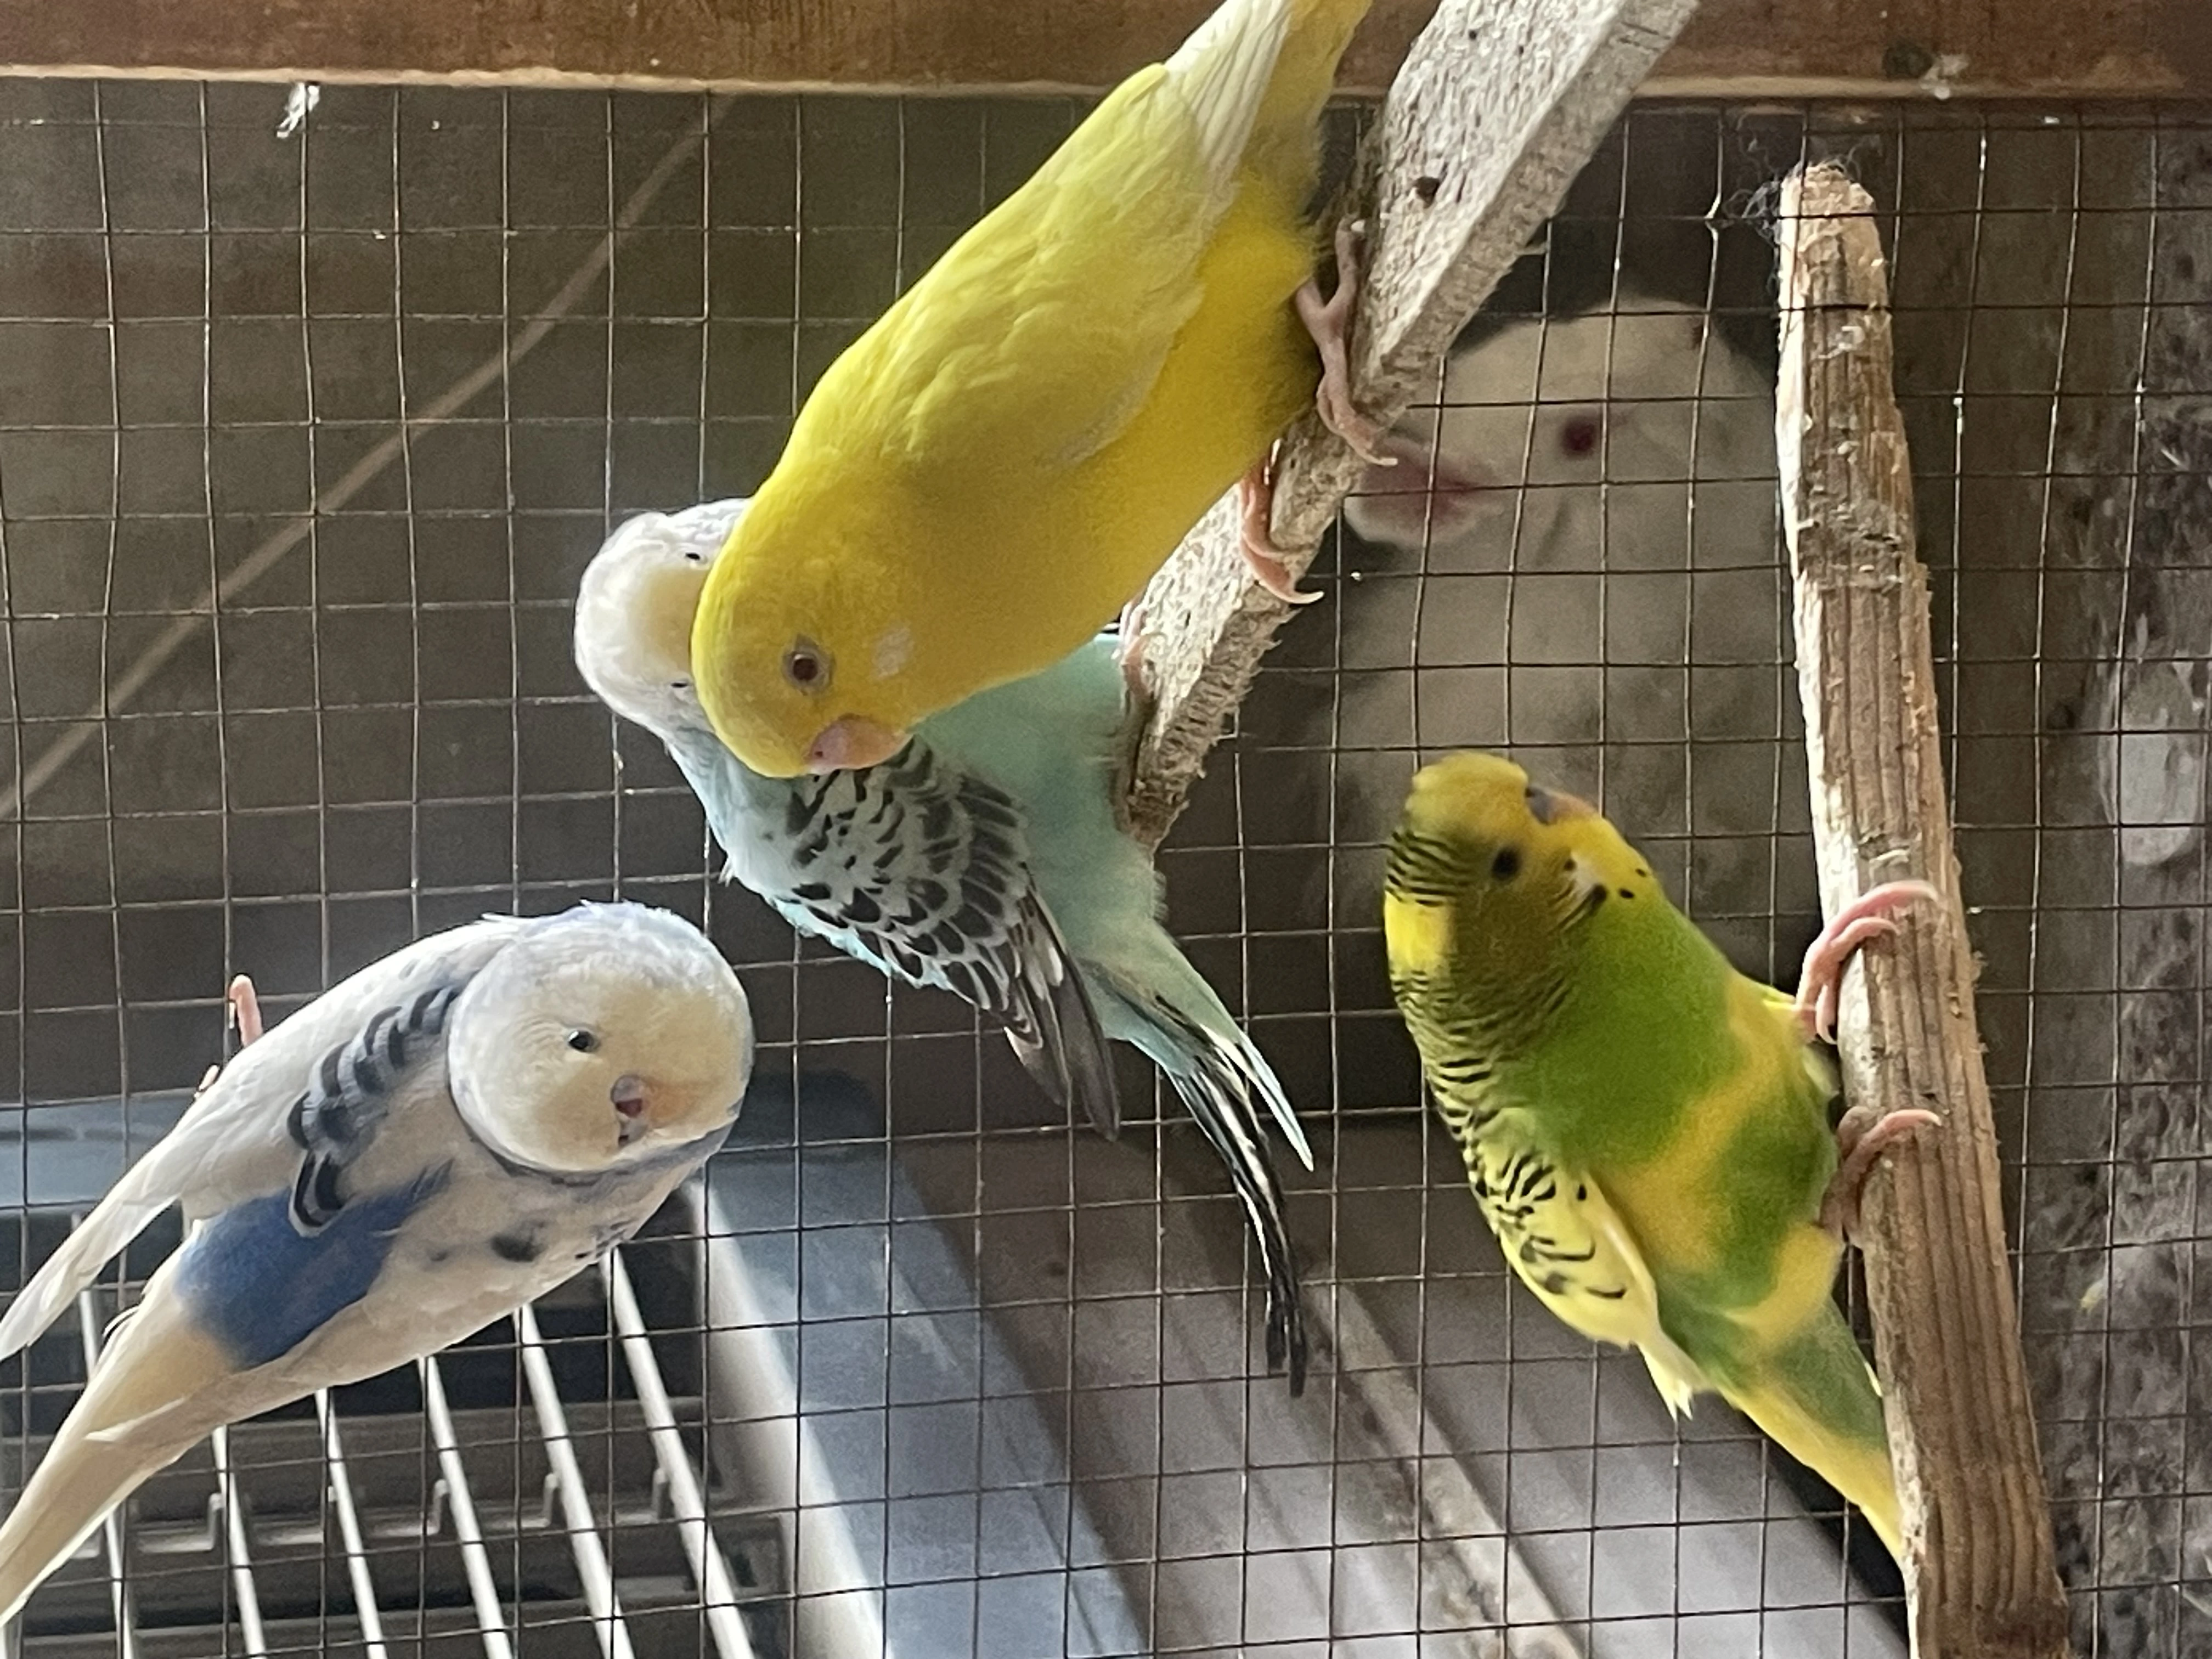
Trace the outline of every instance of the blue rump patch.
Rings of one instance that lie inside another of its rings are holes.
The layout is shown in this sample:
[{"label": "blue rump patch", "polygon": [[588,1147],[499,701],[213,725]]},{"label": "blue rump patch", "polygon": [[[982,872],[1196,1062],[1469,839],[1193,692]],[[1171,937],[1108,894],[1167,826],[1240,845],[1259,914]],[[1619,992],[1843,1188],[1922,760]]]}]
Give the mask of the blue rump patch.
[{"label": "blue rump patch", "polygon": [[409,1217],[444,1187],[450,1170],[442,1165],[404,1188],[355,1199],[313,1237],[303,1237],[291,1222],[289,1188],[240,1205],[209,1221],[182,1249],[176,1283],[179,1293],[201,1328],[224,1346],[241,1370],[280,1358],[368,1291],[381,1271],[395,1236]]}]

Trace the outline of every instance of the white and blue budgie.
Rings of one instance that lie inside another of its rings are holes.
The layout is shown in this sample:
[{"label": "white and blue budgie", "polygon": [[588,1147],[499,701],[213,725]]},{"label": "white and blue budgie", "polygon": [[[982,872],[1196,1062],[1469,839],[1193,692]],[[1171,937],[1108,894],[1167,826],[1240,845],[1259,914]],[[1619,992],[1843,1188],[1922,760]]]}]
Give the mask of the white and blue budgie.
[{"label": "white and blue budgie", "polygon": [[739,499],[632,519],[616,531],[585,572],[577,602],[574,653],[585,680],[611,708],[659,737],[698,797],[733,878],[759,896],[793,926],[905,982],[948,989],[1006,1024],[1015,1049],[1047,1091],[1111,1133],[1119,1115],[1103,1039],[1128,1041],[1159,1066],[1229,1168],[1267,1279],[1267,1353],[1271,1370],[1288,1364],[1293,1393],[1303,1388],[1307,1346],[1279,1186],[1267,1152],[1265,1121],[1271,1118],[1309,1169],[1311,1150],[1273,1072],[1160,923],[1159,884],[1148,851],[1121,829],[1115,802],[1125,746],[1126,687],[1111,636],[1101,636],[1047,671],[976,695],[924,720],[908,747],[876,768],[772,780],[749,771],[712,732],[692,686],[688,638],[707,572],[748,503]]},{"label": "white and blue budgie", "polygon": [[744,993],[723,958],[691,925],[667,913],[621,902],[527,920],[497,916],[422,939],[354,975],[241,1050],[40,1269],[0,1318],[0,1356],[22,1350],[61,1315],[114,1255],[173,1203],[182,1206],[187,1236],[110,1336],[78,1401],[0,1529],[0,1620],[9,1619],[122,1498],[217,1427],[437,1352],[547,1291],[634,1232],[728,1134],[752,1066],[753,1030]]}]

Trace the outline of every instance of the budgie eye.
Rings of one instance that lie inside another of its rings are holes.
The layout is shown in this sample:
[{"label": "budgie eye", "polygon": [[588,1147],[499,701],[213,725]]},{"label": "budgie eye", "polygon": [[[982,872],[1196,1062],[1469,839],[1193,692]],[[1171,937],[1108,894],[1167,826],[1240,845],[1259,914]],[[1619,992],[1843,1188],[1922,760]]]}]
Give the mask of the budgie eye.
[{"label": "budgie eye", "polygon": [[1596,449],[1601,433],[1600,419],[1595,416],[1580,416],[1570,419],[1562,425],[1559,435],[1559,446],[1563,453],[1571,456],[1580,457],[1589,455]]},{"label": "budgie eye", "polygon": [[670,689],[681,692],[692,689],[692,681],[687,678],[680,678],[669,682]]},{"label": "budgie eye", "polygon": [[1510,882],[1516,876],[1521,866],[1521,857],[1517,848],[1508,847],[1500,849],[1495,855],[1491,864],[1491,873],[1493,878],[1500,882]]},{"label": "budgie eye", "polygon": [[587,1030],[580,1029],[568,1032],[566,1040],[568,1046],[577,1052],[587,1054],[596,1051],[599,1045],[599,1040],[596,1034]]},{"label": "budgie eye", "polygon": [[816,695],[827,689],[830,676],[830,664],[826,653],[811,641],[802,638],[793,643],[784,657],[783,672],[787,681],[798,690]]},{"label": "budgie eye", "polygon": [[700,563],[703,562],[703,556],[698,551],[695,550],[688,550],[682,555],[687,562]]}]

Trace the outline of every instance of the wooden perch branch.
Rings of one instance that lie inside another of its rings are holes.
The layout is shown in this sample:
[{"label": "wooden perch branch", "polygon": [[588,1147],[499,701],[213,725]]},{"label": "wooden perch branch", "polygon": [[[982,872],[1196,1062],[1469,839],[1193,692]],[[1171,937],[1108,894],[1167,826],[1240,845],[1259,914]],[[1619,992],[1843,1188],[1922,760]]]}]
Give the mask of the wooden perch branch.
[{"label": "wooden perch branch", "polygon": [[[1696,0],[1442,0],[1385,98],[1356,173],[1351,212],[1368,226],[1364,279],[1351,351],[1355,399],[1384,424],[1395,421],[1460,331],[1559,205],[1571,183],[1695,6]],[[1165,836],[1290,608],[1251,581],[1238,553],[1233,498],[1216,506],[1150,584],[1142,600],[1145,660],[1155,705],[1139,744],[1127,807],[1132,829],[1155,844]],[[1272,530],[1293,574],[1304,572],[1362,467],[1356,455],[1310,414],[1294,427],[1280,447]]]},{"label": "wooden perch branch", "polygon": [[1911,474],[1902,422],[1893,393],[1886,274],[1870,198],[1838,168],[1826,164],[1790,175],[1780,207],[1781,366],[1776,416],[1784,523],[1795,573],[1796,635],[1821,894],[1830,913],[1878,882],[1922,875],[1946,896],[1942,913],[1904,912],[1899,933],[1845,979],[1839,1042],[1848,1101],[1885,1112],[1927,1106],[1945,1120],[1887,1154],[1866,1188],[1862,1231],[1892,1449],[1905,1515],[1905,1575],[1915,1653],[1929,1659],[2054,1659],[2067,1653],[2068,1607],[2055,1568],[2050,1514],[2029,1401],[2003,1233],[1996,1146],[1975,1017],[1973,977],[1941,762],[1925,571],[1916,556]]}]

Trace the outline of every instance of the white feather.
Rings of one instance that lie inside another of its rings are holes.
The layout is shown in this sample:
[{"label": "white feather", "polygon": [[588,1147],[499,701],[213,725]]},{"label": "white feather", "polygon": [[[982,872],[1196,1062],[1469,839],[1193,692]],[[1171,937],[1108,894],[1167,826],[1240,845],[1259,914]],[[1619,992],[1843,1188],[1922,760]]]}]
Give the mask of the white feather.
[{"label": "white feather", "polygon": [[1291,27],[1293,0],[1231,0],[1217,9],[1165,63],[1168,82],[1182,99],[1198,125],[1200,151],[1209,179],[1218,192],[1226,192],[1233,183]]}]

